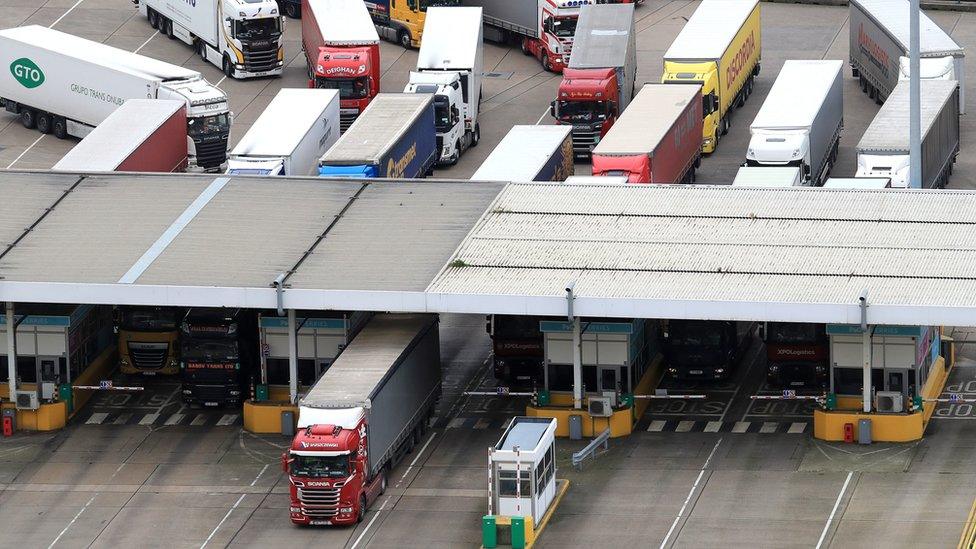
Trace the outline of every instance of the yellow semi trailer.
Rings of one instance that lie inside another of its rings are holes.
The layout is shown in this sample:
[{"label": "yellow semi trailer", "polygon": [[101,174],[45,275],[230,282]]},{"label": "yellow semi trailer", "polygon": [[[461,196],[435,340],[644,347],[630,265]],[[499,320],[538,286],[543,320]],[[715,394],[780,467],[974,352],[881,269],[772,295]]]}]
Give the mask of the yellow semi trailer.
[{"label": "yellow semi trailer", "polygon": [[702,151],[709,154],[715,150],[718,139],[728,131],[732,109],[743,105],[752,90],[755,76],[759,74],[761,63],[761,24],[759,0],[703,0],[665,54],[662,82],[668,84],[698,84],[702,86],[703,106],[703,134]]}]

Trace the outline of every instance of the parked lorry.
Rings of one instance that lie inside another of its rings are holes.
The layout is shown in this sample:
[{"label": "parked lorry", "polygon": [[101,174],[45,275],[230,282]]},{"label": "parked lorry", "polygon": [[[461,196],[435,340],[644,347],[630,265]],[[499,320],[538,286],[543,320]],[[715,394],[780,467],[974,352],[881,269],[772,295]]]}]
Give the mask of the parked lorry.
[{"label": "parked lorry", "polygon": [[302,3],[302,42],[308,71],[310,87],[333,89],[340,91],[340,113],[341,131],[345,131],[380,91],[380,61],[379,38],[365,5],[362,0],[309,0]]},{"label": "parked lorry", "polygon": [[825,324],[782,322],[768,322],[760,325],[760,334],[766,346],[767,372],[767,382],[774,387],[793,388],[803,387],[814,388],[826,387],[828,380],[829,344]]},{"label": "parked lorry", "polygon": [[488,315],[486,319],[486,330],[492,342],[492,365],[495,378],[510,385],[531,386],[541,386],[544,382],[544,340],[540,325],[541,317],[518,315]]},{"label": "parked lorry", "polygon": [[256,338],[258,333],[256,315],[252,310],[216,308],[192,308],[185,313],[180,326],[180,361],[182,399],[187,405],[209,407],[231,407],[240,405],[244,399],[255,368],[257,348]]},{"label": "parked lorry", "polygon": [[761,28],[759,0],[703,0],[664,55],[664,71],[661,82],[672,84],[696,84],[701,86],[704,100],[702,149],[705,154],[713,152],[721,135],[726,135],[731,123],[731,112],[734,107],[742,107],[753,89],[755,77],[759,74],[761,66]]},{"label": "parked lorry", "polygon": [[191,163],[204,168],[216,168],[225,161],[231,122],[227,96],[194,71],[37,25],[0,30],[0,64],[10,69],[0,71],[0,102],[7,111],[19,115],[22,124],[28,129],[36,127],[41,133],[51,133],[62,139],[68,136],[84,137],[128,99],[138,98],[179,100],[186,104],[188,149]]},{"label": "parked lorry", "polygon": [[596,184],[600,185],[617,184],[628,184],[627,177],[625,176],[595,176],[591,175],[587,176],[579,175],[575,175],[567,178],[564,182],[570,184]]},{"label": "parked lorry", "polygon": [[824,183],[823,188],[844,189],[850,190],[853,189],[882,189],[891,188],[891,178],[830,178]]},{"label": "parked lorry", "polygon": [[437,157],[433,96],[429,94],[402,94],[380,93],[357,120],[319,160],[319,175],[326,177],[355,178],[421,178],[431,174]]},{"label": "parked lorry", "polygon": [[[905,82],[895,88],[866,130],[857,146],[857,168],[856,177],[876,177],[891,178],[891,187],[908,187],[910,171],[909,130],[909,83]],[[960,147],[959,104],[959,89],[956,81],[934,80],[922,80],[921,85],[921,132],[922,188],[945,187],[951,174]]]},{"label": "parked lorry", "polygon": [[556,100],[552,102],[550,113],[558,123],[572,126],[574,151],[577,156],[588,158],[592,151],[621,115],[633,97],[636,72],[636,54],[633,4],[607,5],[582,5],[568,67],[564,69]]},{"label": "parked lorry", "polygon": [[593,150],[592,163],[593,175],[627,176],[630,183],[690,183],[695,181],[695,170],[700,163],[701,151],[700,135],[702,123],[702,99],[700,86],[674,86],[662,84],[645,84],[621,117]]},{"label": "parked lorry", "polygon": [[174,375],[180,373],[179,336],[179,324],[182,318],[181,310],[170,307],[132,307],[117,308],[115,318],[115,326],[118,336],[118,353],[120,370],[124,374],[160,375]]},{"label": "parked lorry", "polygon": [[581,5],[595,3],[595,0],[464,0],[465,5],[482,7],[484,11],[485,37],[496,42],[507,42],[517,39],[524,54],[534,56],[541,61],[543,68],[547,71],[561,73],[570,60],[571,53]]},{"label": "parked lorry", "polygon": [[427,8],[433,6],[459,6],[459,0],[367,0],[365,4],[375,25],[378,32],[384,39],[398,43],[405,48],[420,47],[424,35]]},{"label": "parked lorry", "polygon": [[101,172],[122,171],[145,172],[183,172],[188,164],[186,104],[183,100],[131,99],[121,105],[79,143],[61,158],[51,170],[74,172]]},{"label": "parked lorry", "polygon": [[786,166],[799,167],[801,171],[801,184],[815,186],[823,184],[836,160],[843,121],[843,62],[839,60],[788,60],[784,64],[778,76],[750,128],[751,137],[748,148],[745,165],[757,167],[766,166]]},{"label": "parked lorry", "polygon": [[669,376],[676,379],[689,380],[719,380],[729,378],[744,357],[752,341],[756,326],[755,322],[734,321],[685,320],[672,320],[667,322],[663,329],[662,336],[663,342],[662,349]]},{"label": "parked lorry", "polygon": [[195,52],[203,59],[221,68],[227,77],[244,78],[281,75],[284,63],[283,44],[283,18],[279,13],[276,0],[186,0],[182,1],[158,0],[140,0],[138,4],[140,13],[148,18],[151,27],[172,38],[176,38],[193,47]]},{"label": "parked lorry", "polygon": [[[896,87],[902,73],[907,74],[910,39],[910,5],[908,0],[850,0],[849,4],[850,60],[853,77],[858,78],[862,90],[878,103],[883,103]],[[956,80],[960,88],[960,112],[965,114],[964,50],[922,11],[919,15],[919,33],[920,79]]]},{"label": "parked lorry", "polygon": [[236,175],[293,175],[297,176],[314,175],[318,170],[318,159],[339,139],[339,92],[335,90],[317,89],[293,89],[285,88],[280,90],[230,153],[226,173]]},{"label": "parked lorry", "polygon": [[574,169],[571,128],[567,126],[541,126],[515,125],[504,137],[472,176],[471,180],[518,182],[545,181],[563,181],[574,173]]},{"label": "parked lorry", "polygon": [[426,430],[441,392],[441,369],[437,316],[419,314],[405,315],[379,314],[372,318],[299,403],[298,431],[287,452],[282,455],[282,465],[290,480],[290,521],[300,525],[350,525],[362,520],[367,509],[386,488],[391,468],[418,443]]},{"label": "parked lorry", "polygon": [[477,146],[480,139],[480,125],[478,119],[480,109],[483,66],[482,9],[477,7],[429,7],[427,14],[425,39],[420,49],[416,71],[410,73],[409,82],[404,89],[404,93],[434,94],[434,105],[438,162],[442,164],[455,165],[461,154],[469,148]]},{"label": "parked lorry", "polygon": [[801,175],[800,168],[787,166],[783,167],[756,167],[744,166],[739,168],[735,177],[732,183],[733,186],[752,187],[779,188],[797,186],[801,186]]}]

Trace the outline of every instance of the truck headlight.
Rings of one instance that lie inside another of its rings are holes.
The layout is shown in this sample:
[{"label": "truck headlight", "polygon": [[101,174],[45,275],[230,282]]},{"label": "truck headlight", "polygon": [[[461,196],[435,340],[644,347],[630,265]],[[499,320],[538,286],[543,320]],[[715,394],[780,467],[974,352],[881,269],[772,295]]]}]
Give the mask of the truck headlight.
[{"label": "truck headlight", "polygon": [[800,152],[800,149],[794,149],[792,155],[794,158],[798,156]]},{"label": "truck headlight", "polygon": [[301,508],[299,507],[290,507],[290,512],[295,513],[299,513],[301,512]]},{"label": "truck headlight", "polygon": [[120,360],[120,364],[127,366],[130,365],[130,362],[128,358],[126,357],[122,357]]},{"label": "truck headlight", "polygon": [[339,509],[340,514],[341,513],[346,513],[344,514],[352,513],[353,509],[352,507],[343,507]]},{"label": "truck headlight", "polygon": [[769,372],[771,373],[775,373],[779,371],[779,366],[777,365],[773,365],[769,366]]},{"label": "truck headlight", "polygon": [[183,389],[182,392],[182,394],[187,395],[192,395],[192,390],[188,389]]},{"label": "truck headlight", "polygon": [[723,374],[725,371],[725,369],[723,368],[717,368],[714,370],[715,374]]},{"label": "truck headlight", "polygon": [[241,392],[240,390],[230,390],[229,393],[229,395],[234,396],[238,396],[242,393]]}]

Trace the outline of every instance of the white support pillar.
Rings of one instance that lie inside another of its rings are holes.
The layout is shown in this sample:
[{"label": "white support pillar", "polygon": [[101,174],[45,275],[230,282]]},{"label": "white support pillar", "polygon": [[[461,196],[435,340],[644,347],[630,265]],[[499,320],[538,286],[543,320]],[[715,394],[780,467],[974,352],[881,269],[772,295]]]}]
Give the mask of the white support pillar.
[{"label": "white support pillar", "polygon": [[871,385],[872,381],[872,334],[873,330],[867,321],[867,310],[868,306],[867,295],[867,291],[865,288],[859,298],[860,314],[861,318],[862,346],[863,372],[862,390],[863,398],[863,411],[867,413],[871,412],[872,406],[872,389]]},{"label": "white support pillar", "polygon": [[8,368],[8,378],[9,398],[11,402],[16,402],[16,325],[14,315],[14,302],[6,302],[6,332],[7,346]]},{"label": "white support pillar", "polygon": [[573,354],[573,387],[574,409],[582,409],[582,368],[581,345],[581,327],[579,317],[573,317],[572,322]]},{"label": "white support pillar", "polygon": [[293,404],[297,403],[298,385],[298,377],[297,368],[298,360],[297,355],[298,351],[297,346],[296,314],[294,309],[288,309],[287,313],[288,325],[289,365],[289,387],[290,403]]}]

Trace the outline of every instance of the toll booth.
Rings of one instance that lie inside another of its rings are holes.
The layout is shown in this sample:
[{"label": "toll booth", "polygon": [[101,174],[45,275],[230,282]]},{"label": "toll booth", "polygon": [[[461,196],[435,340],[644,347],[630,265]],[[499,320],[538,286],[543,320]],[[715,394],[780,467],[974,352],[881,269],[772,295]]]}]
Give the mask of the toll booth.
[{"label": "toll booth", "polygon": [[531,524],[538,525],[556,497],[555,435],[557,420],[553,418],[533,417],[515,417],[496,445],[489,450],[489,515],[507,517],[531,517]]}]

